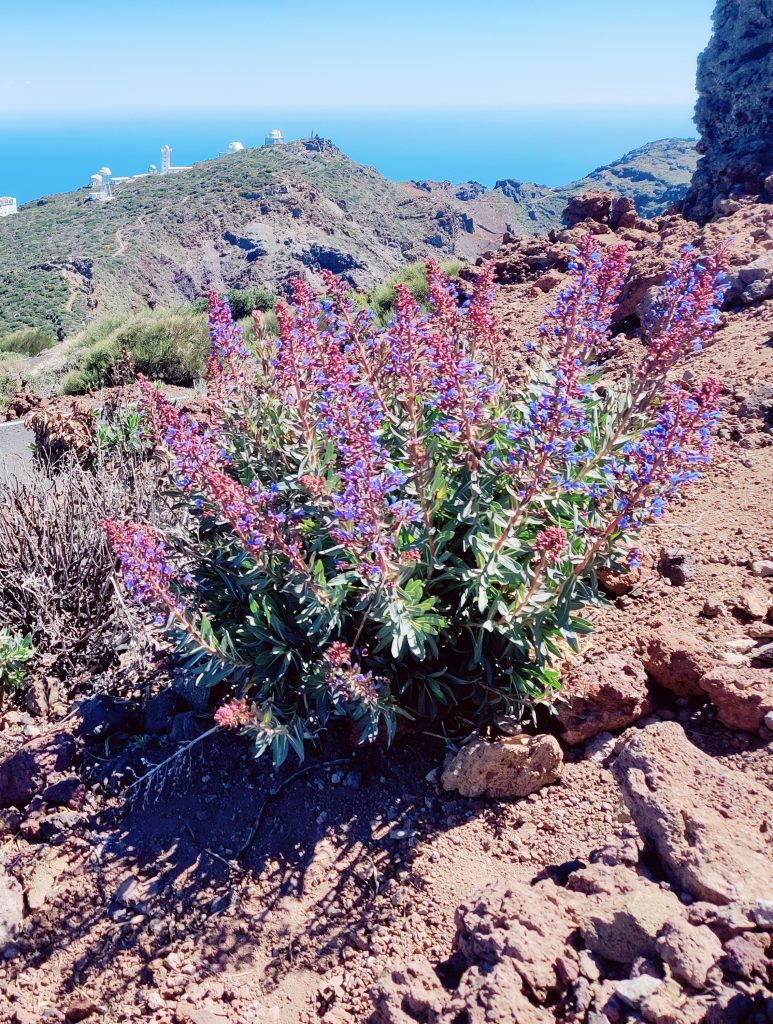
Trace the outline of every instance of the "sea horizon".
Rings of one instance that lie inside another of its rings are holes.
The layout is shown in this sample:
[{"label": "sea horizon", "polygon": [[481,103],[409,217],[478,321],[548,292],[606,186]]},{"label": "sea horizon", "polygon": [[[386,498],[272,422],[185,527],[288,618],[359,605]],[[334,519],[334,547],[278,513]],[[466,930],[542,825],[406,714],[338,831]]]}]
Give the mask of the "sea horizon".
[{"label": "sea horizon", "polygon": [[160,147],[167,144],[173,148],[173,163],[186,165],[214,159],[234,140],[249,148],[261,145],[270,129],[279,128],[288,141],[315,133],[332,141],[352,160],[374,167],[392,181],[420,179],[480,182],[489,187],[506,178],[552,186],[567,184],[647,143],[667,137],[692,138],[695,131],[690,110],[469,109],[451,112],[446,110],[256,109],[241,110],[123,112],[112,117],[105,114],[43,116],[39,114],[0,114],[0,194],[15,196],[21,204],[86,185],[92,173],[106,165],[118,176],[141,173],[160,161]]}]

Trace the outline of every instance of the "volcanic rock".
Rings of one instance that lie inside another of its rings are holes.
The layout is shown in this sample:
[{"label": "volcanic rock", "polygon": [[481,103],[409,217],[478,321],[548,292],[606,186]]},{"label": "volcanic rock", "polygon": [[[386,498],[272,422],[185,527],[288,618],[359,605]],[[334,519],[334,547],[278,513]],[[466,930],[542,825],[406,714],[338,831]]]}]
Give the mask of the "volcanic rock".
[{"label": "volcanic rock", "polygon": [[14,940],[22,923],[24,910],[23,893],[20,883],[0,865],[0,953]]},{"label": "volcanic rock", "polygon": [[726,666],[716,668],[704,675],[700,682],[701,688],[717,708],[719,721],[730,728],[757,733],[767,713],[773,710],[773,671],[740,666],[736,667]]},{"label": "volcanic rock", "polygon": [[0,763],[0,807],[23,807],[46,788],[52,776],[69,768],[75,759],[76,745],[72,734],[65,731],[37,738],[23,746]]},{"label": "volcanic rock", "polygon": [[447,1000],[446,994],[436,974],[427,960],[421,956],[415,956],[404,965],[391,967],[384,971],[377,980],[371,992],[375,1008],[374,1024],[411,1024],[418,1020],[437,1021]]},{"label": "volcanic rock", "polygon": [[632,734],[624,743],[612,769],[620,785],[625,802],[641,834],[682,890],[711,903],[729,903],[737,900],[768,899],[773,895],[773,873],[769,793],[760,784],[723,766],[691,744],[680,725],[674,722],[662,722]]},{"label": "volcanic rock", "polygon": [[457,790],[462,796],[475,797],[485,794],[494,797],[524,797],[555,781],[561,772],[563,758],[560,746],[553,737],[545,735],[533,737],[521,734],[493,742],[480,738],[474,739],[463,747],[443,771],[441,779],[444,788],[449,791]]},{"label": "volcanic rock", "polygon": [[677,917],[683,908],[674,893],[659,886],[624,866],[612,866],[596,863],[571,874],[566,887],[572,892],[585,894],[586,898],[579,908],[580,930],[586,945],[593,953],[615,962],[632,963],[640,957],[654,957],[657,953],[656,940],[666,922]]},{"label": "volcanic rock", "polygon": [[666,922],[656,942],[657,950],[660,956],[670,967],[675,977],[698,989],[705,987],[709,972],[722,955],[722,945],[711,929],[705,926],[695,926],[682,919],[677,919]]},{"label": "volcanic rock", "polygon": [[682,548],[664,548],[661,552],[660,561],[658,567],[661,574],[668,579],[676,586],[683,586],[693,577],[695,570],[695,556],[689,551]]},{"label": "volcanic rock", "polygon": [[565,685],[566,702],[556,706],[557,719],[564,728],[562,738],[569,744],[575,744],[598,734],[630,725],[652,709],[645,673],[640,662],[628,655],[613,653],[605,656],[603,660],[585,664],[571,674]]},{"label": "volcanic rock", "polygon": [[692,634],[669,625],[659,624],[658,629],[647,639],[643,661],[646,672],[661,686],[681,696],[692,696],[701,694],[700,681],[702,677],[714,664],[711,654],[702,642]]},{"label": "volcanic rock", "polygon": [[577,923],[570,895],[552,884],[531,886],[524,883],[507,883],[497,882],[489,885],[472,898],[462,903],[457,910],[455,947],[468,961],[494,964],[504,959],[510,960],[526,986],[538,1002],[544,1001],[549,993],[561,987],[563,960],[577,960],[576,954],[569,944],[569,938]]},{"label": "volcanic rock", "polygon": [[695,111],[695,121],[701,136],[698,148],[703,154],[684,202],[684,216],[701,221],[710,218],[719,197],[738,194],[760,195],[773,165],[773,112],[770,106],[770,82],[773,75],[773,52],[770,45],[773,17],[770,0],[717,0],[713,17],[713,36],[698,60],[697,87],[699,95]]}]

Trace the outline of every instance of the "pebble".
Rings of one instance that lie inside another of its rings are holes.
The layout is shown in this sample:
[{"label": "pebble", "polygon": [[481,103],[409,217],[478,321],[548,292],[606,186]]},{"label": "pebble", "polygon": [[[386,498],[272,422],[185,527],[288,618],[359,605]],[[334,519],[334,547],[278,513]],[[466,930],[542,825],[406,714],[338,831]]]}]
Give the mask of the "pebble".
[{"label": "pebble", "polygon": [[719,618],[719,616],[725,614],[725,603],[719,594],[710,594],[703,602],[703,609],[702,614],[704,618]]}]

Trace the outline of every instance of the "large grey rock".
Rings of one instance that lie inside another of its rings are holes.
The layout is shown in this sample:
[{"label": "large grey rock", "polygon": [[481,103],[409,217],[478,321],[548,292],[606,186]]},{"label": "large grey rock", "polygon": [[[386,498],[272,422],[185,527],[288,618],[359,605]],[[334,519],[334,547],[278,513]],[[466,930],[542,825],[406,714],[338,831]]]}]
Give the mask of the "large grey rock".
[{"label": "large grey rock", "polygon": [[773,862],[771,858],[772,827],[770,794],[764,787],[739,772],[731,771],[698,749],[687,738],[680,724],[662,721],[628,737],[612,767],[629,810],[644,840],[655,850],[665,868],[682,888],[701,900],[722,904],[742,900],[769,899],[773,894]]}]

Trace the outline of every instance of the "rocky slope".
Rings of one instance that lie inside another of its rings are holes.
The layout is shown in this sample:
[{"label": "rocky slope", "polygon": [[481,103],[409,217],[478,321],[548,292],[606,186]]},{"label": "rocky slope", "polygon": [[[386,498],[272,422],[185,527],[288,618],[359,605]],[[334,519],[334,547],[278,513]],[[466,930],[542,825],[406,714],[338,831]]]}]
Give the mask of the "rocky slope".
[{"label": "rocky slope", "polygon": [[[161,690],[141,703],[136,681],[129,699],[98,697],[71,713],[39,685],[27,707],[0,717],[0,1023],[93,1020],[163,1024],[626,1024],[767,1024],[773,1017],[769,989],[773,911],[770,797],[773,731],[773,538],[770,520],[770,482],[773,478],[773,207],[748,201],[700,229],[677,214],[642,221],[630,205],[599,194],[570,204],[567,228],[550,237],[511,240],[495,255],[502,288],[497,301],[517,376],[541,313],[561,288],[571,245],[589,229],[603,242],[630,245],[632,266],[603,370],[615,378],[639,353],[637,324],[651,288],[684,242],[704,251],[732,238],[731,287],[715,341],[676,374],[719,377],[724,385],[715,459],[701,482],[644,539],[643,565],[632,575],[603,580],[611,603],[594,614],[596,630],[569,669],[550,735],[481,739],[444,764],[444,744],[410,733],[389,750],[368,747],[342,765],[322,760],[293,780],[291,765],[279,780],[233,739],[214,736],[179,777],[127,803],[127,782],[209,723],[197,720],[189,692]],[[161,671],[144,689],[169,682]],[[332,743],[319,757],[340,757]]]},{"label": "rocky slope", "polygon": [[195,166],[191,171],[175,176],[144,178],[118,187],[113,203],[87,203],[84,190],[53,196],[26,205],[18,216],[0,221],[0,335],[25,325],[63,328],[69,334],[86,321],[110,314],[186,302],[209,289],[257,284],[280,290],[296,273],[315,277],[323,267],[343,276],[365,289],[389,276],[407,262],[429,256],[473,258],[499,244],[504,231],[529,234],[558,225],[567,196],[592,184],[608,186],[635,198],[645,212],[660,211],[673,201],[690,177],[695,161],[693,144],[673,139],[651,144],[559,191],[507,181],[490,190],[476,184],[394,183],[373,169],[355,164],[328,141],[311,139],[280,147],[248,150]]},{"label": "rocky slope", "polygon": [[697,149],[703,154],[685,202],[685,216],[704,221],[711,215],[716,200],[734,194],[762,194],[767,177],[771,186],[767,197],[773,198],[773,92],[773,0],[718,0],[715,8],[713,36],[698,61],[697,84],[699,96],[694,117],[701,136]]}]

